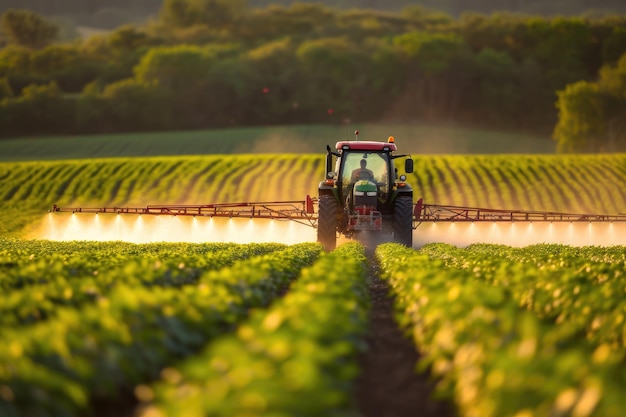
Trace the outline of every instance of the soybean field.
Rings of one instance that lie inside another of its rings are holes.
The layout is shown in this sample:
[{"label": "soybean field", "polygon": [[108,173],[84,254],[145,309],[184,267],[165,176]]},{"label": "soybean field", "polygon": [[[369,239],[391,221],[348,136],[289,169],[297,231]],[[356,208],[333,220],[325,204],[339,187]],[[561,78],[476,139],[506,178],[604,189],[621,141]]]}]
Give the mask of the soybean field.
[{"label": "soybean field", "polygon": [[[0,233],[18,237],[29,236],[48,208],[55,204],[62,206],[145,206],[149,204],[201,204],[252,201],[303,200],[306,195],[316,196],[318,183],[324,178],[324,155],[249,155],[242,155],[124,158],[0,163],[0,208],[3,214]],[[408,182],[413,186],[415,198],[423,197],[426,203],[513,209],[609,214],[624,212],[626,205],[626,154],[561,156],[547,155],[482,155],[414,156],[416,171],[408,176]]]},{"label": "soybean field", "polygon": [[[540,243],[519,248],[478,243],[462,248],[435,242],[414,249],[387,243],[371,248],[350,240],[327,254],[316,242],[286,243],[280,230],[274,242],[241,243],[221,242],[219,233],[205,236],[211,243],[159,242],[140,244],[119,241],[89,242],[80,233],[74,241],[45,241],[39,233],[53,203],[66,207],[143,206],[150,204],[201,204],[244,201],[301,200],[315,194],[324,174],[324,155],[259,155],[247,154],[2,162],[0,175],[0,416],[43,416],[322,416],[424,415],[449,417],[622,416],[624,407],[626,326],[625,281],[626,246],[575,247]],[[428,203],[514,209],[616,214],[626,212],[626,154],[604,155],[413,155],[416,171],[407,176],[416,196]],[[399,355],[390,341],[392,332],[406,353]],[[372,367],[373,355],[390,361]]]},{"label": "soybean field", "polygon": [[[166,243],[141,245],[117,242],[53,242],[2,239],[0,243],[0,284],[4,294],[0,301],[0,414],[6,416],[138,415],[143,416],[237,415],[336,416],[369,415],[357,393],[363,362],[358,359],[367,351],[368,315],[377,301],[370,297],[372,280],[381,280],[389,288],[398,324],[421,359],[405,366],[436,384],[437,402],[446,403],[452,416],[620,416],[624,408],[626,381],[623,370],[626,306],[624,302],[626,247],[572,247],[557,245],[534,245],[523,248],[478,244],[463,248],[434,243],[415,250],[391,243],[379,245],[368,262],[364,246],[352,241],[326,254],[318,243],[287,244]],[[423,393],[414,392],[415,410],[420,409]],[[390,382],[389,376],[377,375],[380,380]]]}]

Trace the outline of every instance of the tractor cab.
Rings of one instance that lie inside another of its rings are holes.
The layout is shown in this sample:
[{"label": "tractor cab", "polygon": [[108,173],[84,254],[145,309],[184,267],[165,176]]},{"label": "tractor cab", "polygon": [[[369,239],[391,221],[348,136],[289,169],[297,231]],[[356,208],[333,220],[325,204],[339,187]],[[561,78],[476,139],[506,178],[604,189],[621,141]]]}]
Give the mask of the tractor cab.
[{"label": "tractor cab", "polygon": [[[366,191],[368,197],[377,197],[373,200],[383,203],[386,201],[389,191],[390,184],[392,180],[389,170],[389,154],[372,151],[344,151],[342,157],[337,159],[336,168],[336,172],[341,173],[338,177],[338,187],[340,187],[340,198],[350,198],[353,191],[357,192]],[[357,182],[360,186],[355,189]]]},{"label": "tractor cab", "polygon": [[328,249],[334,248],[337,232],[349,236],[354,236],[364,231],[389,233],[395,236],[395,240],[410,246],[412,229],[412,189],[406,182],[406,175],[399,175],[393,161],[398,158],[406,158],[404,169],[407,174],[413,171],[413,160],[407,155],[394,155],[397,149],[394,138],[390,137],[387,142],[364,141],[341,141],[336,143],[336,151],[331,150],[330,146],[327,147],[326,169],[326,178],[319,186],[318,240]]}]

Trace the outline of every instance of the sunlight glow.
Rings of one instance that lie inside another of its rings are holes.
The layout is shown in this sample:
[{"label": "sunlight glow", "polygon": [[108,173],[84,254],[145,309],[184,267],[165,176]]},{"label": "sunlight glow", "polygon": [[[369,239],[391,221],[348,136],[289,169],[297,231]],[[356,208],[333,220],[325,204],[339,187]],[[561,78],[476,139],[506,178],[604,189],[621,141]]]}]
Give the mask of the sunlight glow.
[{"label": "sunlight glow", "polygon": [[273,242],[292,244],[316,240],[316,230],[311,227],[291,221],[285,221],[258,219],[217,218],[203,217],[128,215],[50,213],[42,220],[40,229],[33,238],[61,241],[83,240],[96,241],[125,241],[137,243],[166,242],[230,242],[234,243]]},{"label": "sunlight glow", "polygon": [[[110,241],[118,240],[139,243],[162,242],[208,242],[257,243],[272,242],[291,244],[316,241],[316,229],[293,221],[234,218],[129,215],[49,213],[41,222],[40,230],[33,238],[63,241],[79,240]],[[423,222],[413,233],[415,247],[434,242],[449,243],[461,247],[474,243],[496,243],[519,247],[540,243],[555,243],[576,246],[595,245],[599,246],[626,245],[626,222],[572,222],[556,222],[552,223],[536,222]]]},{"label": "sunlight glow", "polygon": [[621,245],[626,245],[626,222],[594,222],[556,222],[552,223],[536,222],[478,222],[430,223],[424,222],[414,232],[414,246],[418,247],[424,244],[437,242],[448,243],[461,247],[474,243],[490,243],[503,244],[515,247],[521,247],[541,243],[554,243],[575,246],[583,246],[594,245],[598,246]]}]

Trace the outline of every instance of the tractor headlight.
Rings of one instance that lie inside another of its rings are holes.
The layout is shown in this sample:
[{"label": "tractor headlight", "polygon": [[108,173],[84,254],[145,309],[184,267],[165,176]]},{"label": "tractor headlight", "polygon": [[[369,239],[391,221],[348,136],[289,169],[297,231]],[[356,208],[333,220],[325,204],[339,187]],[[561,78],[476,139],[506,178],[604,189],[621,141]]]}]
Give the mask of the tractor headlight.
[{"label": "tractor headlight", "polygon": [[[377,196],[377,192],[373,191],[371,192],[367,192],[367,194],[366,192],[367,196],[375,196],[373,197]],[[362,196],[362,193],[361,194]]]},{"label": "tractor headlight", "polygon": [[400,181],[404,182],[405,180],[406,182],[406,175],[402,174],[404,175],[400,175]]},{"label": "tractor headlight", "polygon": [[360,191],[355,191],[355,196],[364,196],[365,194],[364,192]]}]

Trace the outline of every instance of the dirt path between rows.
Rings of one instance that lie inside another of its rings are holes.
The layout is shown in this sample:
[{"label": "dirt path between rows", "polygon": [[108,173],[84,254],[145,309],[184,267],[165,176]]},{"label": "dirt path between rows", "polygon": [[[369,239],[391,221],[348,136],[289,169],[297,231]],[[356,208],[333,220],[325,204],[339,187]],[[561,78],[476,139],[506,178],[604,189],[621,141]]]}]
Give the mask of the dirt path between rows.
[{"label": "dirt path between rows", "polygon": [[411,340],[403,336],[402,332],[394,321],[392,307],[393,300],[389,296],[389,289],[387,284],[379,278],[376,264],[371,262],[369,266],[369,290],[371,302],[370,327],[366,340],[369,349],[360,356],[361,374],[356,383],[355,402],[362,417],[409,417],[413,416],[434,417],[453,417],[457,414],[452,402],[433,399],[434,383],[427,374],[418,374],[415,369],[419,356]]}]

